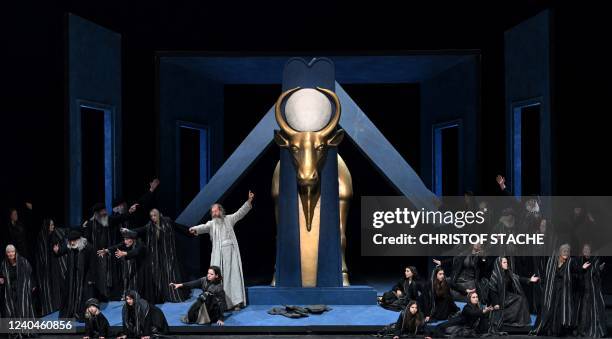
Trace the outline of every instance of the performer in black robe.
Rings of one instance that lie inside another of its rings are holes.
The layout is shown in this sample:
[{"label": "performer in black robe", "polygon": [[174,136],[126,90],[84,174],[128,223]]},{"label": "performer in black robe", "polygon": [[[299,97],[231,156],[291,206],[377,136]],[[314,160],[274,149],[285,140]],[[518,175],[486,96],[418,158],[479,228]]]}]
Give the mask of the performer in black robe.
[{"label": "performer in black robe", "polygon": [[192,288],[201,288],[202,292],[194,303],[190,307],[186,316],[182,316],[181,320],[186,323],[208,324],[216,322],[220,327],[224,325],[224,312],[227,308],[225,293],[223,289],[223,278],[221,274],[221,269],[217,266],[210,266],[206,276],[196,280],[184,283],[171,283],[170,286],[176,289],[183,287]]},{"label": "performer in black robe", "polygon": [[109,322],[100,310],[98,299],[91,298],[86,301],[85,318],[85,328],[84,339],[105,338],[109,337],[110,329]]},{"label": "performer in black robe", "polygon": [[449,335],[452,337],[477,337],[488,332],[488,319],[492,311],[496,310],[498,308],[491,306],[481,307],[479,296],[477,292],[470,292],[467,297],[468,302],[463,308],[459,315],[449,320],[438,325],[431,331],[432,337],[445,337]]},{"label": "performer in black robe", "polygon": [[36,264],[37,269],[35,271],[37,279],[39,300],[41,309],[40,312],[43,316],[51,313],[59,309],[62,301],[61,290],[65,280],[67,268],[66,256],[57,257],[53,252],[53,245],[64,241],[67,232],[64,229],[56,227],[52,219],[45,219],[37,238],[37,247],[35,252]]},{"label": "performer in black robe", "polygon": [[577,273],[576,262],[570,256],[570,246],[564,243],[548,260],[545,275],[541,277],[544,288],[544,297],[541,312],[538,316],[537,323],[533,333],[537,335],[550,336],[563,336],[567,334],[571,334],[575,330],[577,317],[577,305],[575,292]]},{"label": "performer in black robe", "polygon": [[578,296],[578,333],[580,336],[597,338],[607,336],[607,323],[604,298],[603,299],[601,273],[604,268],[604,264],[599,257],[592,256],[591,252],[591,248],[588,243],[583,246],[582,256],[579,260],[579,264],[582,268],[580,276],[580,284]]},{"label": "performer in black robe", "polygon": [[122,311],[122,320],[123,326],[122,331],[118,337],[120,339],[135,338],[139,338],[147,336],[152,337],[166,334],[169,330],[167,321],[162,311],[157,307],[141,297],[136,291],[129,291],[126,296],[124,305]]},{"label": "performer in black robe", "polygon": [[85,306],[85,301],[92,297],[93,293],[94,275],[94,271],[96,263],[96,255],[86,238],[82,237],[80,231],[74,229],[69,232],[68,238],[68,242],[63,242],[54,245],[53,250],[58,256],[66,256],[67,268],[65,283],[62,292],[62,304],[59,313],[59,318],[75,318],[81,322],[83,321]]},{"label": "performer in black robe", "polygon": [[[475,244],[463,251],[463,254],[452,257],[451,279],[452,283],[451,294],[455,300],[464,301],[468,293],[476,291],[482,294],[484,288],[482,279],[483,273],[487,272],[488,264],[488,259],[483,253],[481,244]],[[444,262],[437,260],[433,261],[439,266]]]},{"label": "performer in black robe", "polygon": [[8,235],[8,243],[13,244],[20,255],[31,261],[30,248],[28,240],[28,235],[29,231],[27,227],[20,219],[18,210],[12,207],[9,212]]},{"label": "performer in black robe", "polygon": [[495,262],[493,272],[489,282],[490,304],[497,308],[491,315],[491,332],[498,333],[502,328],[502,326],[519,327],[524,327],[531,326],[531,320],[528,306],[528,302],[521,284],[536,283],[540,280],[534,275],[529,278],[521,277],[514,273],[506,257],[498,257]]},{"label": "performer in black robe", "polygon": [[397,283],[393,286],[391,290],[384,293],[379,302],[380,306],[386,309],[394,311],[401,311],[405,309],[409,301],[416,300],[421,308],[423,307],[422,286],[418,280],[418,273],[415,266],[406,266],[404,273],[404,277]]},{"label": "performer in black robe", "polygon": [[[95,251],[107,248],[119,242],[120,241],[119,234],[120,226],[129,219],[129,214],[114,214],[110,217],[103,203],[99,203],[93,206],[93,216],[83,224],[83,229],[84,235]],[[118,266],[118,262],[109,256],[96,256],[95,276],[94,274],[96,293],[101,300],[119,299],[121,292],[121,272]]]},{"label": "performer in black robe", "polygon": [[416,299],[408,302],[406,306],[398,318],[394,327],[394,339],[401,337],[415,337],[417,334],[422,333],[425,325],[425,320],[423,315],[420,311]]},{"label": "performer in black robe", "polygon": [[122,278],[123,298],[129,290],[133,290],[138,292],[142,291],[145,265],[146,251],[142,243],[138,238],[138,233],[125,228],[122,233],[124,239],[122,243],[111,246],[107,249],[96,251],[99,256],[109,255],[117,259],[121,266]]},{"label": "performer in black robe", "polygon": [[181,281],[180,268],[176,251],[174,230],[178,230],[189,236],[193,236],[188,231],[188,227],[177,224],[169,218],[163,217],[157,209],[150,210],[150,222],[143,227],[132,229],[144,237],[147,250],[145,277],[144,296],[153,303],[174,302],[182,302],[188,298],[188,291],[175,289],[170,287],[171,282]]},{"label": "performer in black robe", "polygon": [[429,298],[426,298],[427,302],[425,311],[426,317],[426,322],[433,320],[446,320],[455,315],[459,310],[453,299],[450,290],[452,283],[449,278],[446,277],[444,270],[440,267],[436,267],[433,271],[431,278],[431,284],[427,293],[429,293]]},{"label": "performer in black robe", "polygon": [[32,300],[32,293],[33,289],[32,278],[32,269],[27,259],[17,253],[15,246],[9,244],[6,248],[6,254],[4,259],[0,266],[0,283],[4,288],[4,300],[3,309],[4,317],[9,318],[34,318],[35,316]]}]

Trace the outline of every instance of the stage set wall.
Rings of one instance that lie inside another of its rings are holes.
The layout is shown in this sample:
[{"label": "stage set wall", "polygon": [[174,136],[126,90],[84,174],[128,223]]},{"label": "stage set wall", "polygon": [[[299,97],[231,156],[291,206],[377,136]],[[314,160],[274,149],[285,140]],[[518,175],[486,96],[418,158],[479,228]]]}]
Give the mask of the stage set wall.
[{"label": "stage set wall", "polygon": [[[158,58],[159,118],[160,124],[160,178],[165,184],[161,191],[161,204],[170,216],[177,217],[183,211],[170,208],[175,205],[178,197],[174,188],[179,179],[175,166],[177,154],[175,130],[177,121],[186,121],[210,126],[213,132],[218,134],[211,139],[212,176],[222,163],[229,158],[231,154],[222,154],[224,121],[223,85],[240,84],[259,85],[280,84],[284,65],[293,56],[289,55],[271,56],[235,56],[159,53]],[[464,158],[470,161],[470,169],[477,159],[476,140],[476,119],[479,108],[479,51],[464,51],[453,53],[422,53],[386,56],[327,56],[335,63],[336,79],[340,85],[365,83],[378,84],[408,83],[417,84],[425,91],[422,95],[423,100],[431,100],[433,104],[423,105],[421,113],[421,136],[431,135],[431,126],[445,119],[462,119],[465,138],[462,142]],[[190,258],[190,262],[183,265],[188,275],[197,276],[205,270],[208,264],[193,259],[199,256],[199,240],[184,239],[179,239],[180,256]],[[464,188],[475,185],[477,173],[466,169]],[[431,153],[431,142],[421,142],[419,146],[422,154]],[[230,191],[219,192],[220,202],[224,202],[226,196],[244,193]],[[398,118],[401,123],[410,124],[398,112]],[[351,208],[359,208],[359,200],[354,200]],[[440,102],[445,102],[447,106],[434,106]],[[270,239],[268,246],[275,246],[274,240]],[[270,134],[270,147],[275,147]],[[421,177],[428,186],[426,177]],[[260,196],[269,192],[258,192]],[[451,111],[451,107],[460,108]],[[271,100],[270,107],[275,103]]]}]

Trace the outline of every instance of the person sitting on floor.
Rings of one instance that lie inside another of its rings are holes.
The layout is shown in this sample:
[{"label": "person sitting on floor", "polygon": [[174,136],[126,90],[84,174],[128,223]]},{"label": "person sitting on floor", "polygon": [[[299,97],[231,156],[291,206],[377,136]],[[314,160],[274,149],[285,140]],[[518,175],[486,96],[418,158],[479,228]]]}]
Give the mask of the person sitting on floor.
[{"label": "person sitting on floor", "polygon": [[94,298],[89,298],[86,303],[85,318],[85,335],[82,339],[92,339],[96,338],[103,339],[109,336],[109,322],[100,310],[98,300]]},{"label": "person sitting on floor", "polygon": [[183,316],[181,320],[186,323],[208,324],[215,322],[220,326],[224,326],[224,317],[223,312],[227,309],[226,302],[225,293],[223,289],[221,270],[218,266],[210,266],[206,276],[196,280],[184,283],[173,283],[169,284],[175,289],[183,287],[194,288],[201,288],[202,292],[197,299],[191,306],[188,311],[187,315]]},{"label": "person sitting on floor", "polygon": [[158,307],[144,299],[135,291],[129,291],[125,298],[125,303],[122,310],[122,319],[123,327],[121,332],[117,338],[119,339],[136,338],[140,339],[145,338],[162,336],[169,332],[169,327],[166,319],[163,313]]}]

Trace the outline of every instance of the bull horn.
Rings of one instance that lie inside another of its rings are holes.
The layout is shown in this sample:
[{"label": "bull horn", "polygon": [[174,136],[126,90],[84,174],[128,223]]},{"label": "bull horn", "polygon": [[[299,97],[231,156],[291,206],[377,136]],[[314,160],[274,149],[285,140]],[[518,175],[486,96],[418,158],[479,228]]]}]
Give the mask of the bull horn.
[{"label": "bull horn", "polygon": [[334,114],[328,123],[324,128],[319,131],[323,136],[329,135],[336,127],[339,121],[341,113],[341,107],[338,96],[332,91],[328,89],[320,87],[316,89],[330,96],[334,102],[335,106],[335,110]]},{"label": "bull horn", "polygon": [[296,130],[289,126],[289,125],[284,118],[281,109],[281,105],[285,97],[290,94],[299,89],[301,87],[295,87],[284,92],[280,95],[275,104],[275,117],[278,124],[282,131],[289,136],[292,136],[298,133]]}]

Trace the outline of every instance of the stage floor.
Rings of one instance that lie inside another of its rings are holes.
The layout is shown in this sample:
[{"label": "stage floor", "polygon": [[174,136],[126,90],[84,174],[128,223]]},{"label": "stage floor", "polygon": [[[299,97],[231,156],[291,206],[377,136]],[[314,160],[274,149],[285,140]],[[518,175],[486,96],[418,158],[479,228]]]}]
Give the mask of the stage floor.
[{"label": "stage floor", "polygon": [[[398,313],[386,310],[377,305],[328,305],[333,309],[323,314],[295,319],[288,318],[280,315],[271,315],[266,312],[273,307],[281,305],[250,305],[239,311],[226,313],[225,328],[214,325],[185,324],[179,320],[187,311],[189,307],[202,291],[198,289],[193,289],[190,300],[180,303],[166,303],[157,305],[164,313],[173,332],[215,332],[222,331],[245,332],[259,332],[263,331],[278,332],[340,331],[375,331],[380,329],[384,326],[397,320]],[[122,325],[121,314],[123,302],[114,301],[101,304],[101,309],[112,327],[118,328]],[[58,319],[58,311],[43,318],[47,320]],[[79,323],[77,327],[82,328],[83,324]]]},{"label": "stage floor", "polygon": [[[209,325],[185,324],[179,320],[202,291],[198,289],[194,289],[189,300],[181,303],[166,303],[157,305],[165,315],[173,333],[209,333],[213,332],[248,333],[316,333],[330,332],[337,333],[371,333],[379,331],[385,326],[397,320],[399,313],[387,310],[377,305],[328,305],[333,309],[320,315],[312,315],[308,317],[293,319],[278,315],[270,315],[266,311],[281,305],[250,305],[239,311],[226,313],[225,326],[221,327],[215,324]],[[114,331],[119,330],[122,325],[121,313],[123,302],[114,301],[107,303],[102,303],[101,309]],[[43,318],[47,320],[58,319],[58,311]],[[77,330],[85,328],[83,323],[78,323]],[[457,302],[458,307],[462,308],[465,303]],[[536,321],[533,314],[532,322]],[[431,323],[432,327],[437,323]],[[384,288],[382,283],[380,289]]]}]

